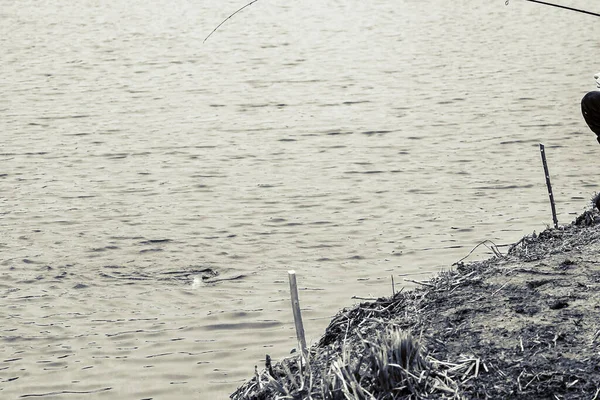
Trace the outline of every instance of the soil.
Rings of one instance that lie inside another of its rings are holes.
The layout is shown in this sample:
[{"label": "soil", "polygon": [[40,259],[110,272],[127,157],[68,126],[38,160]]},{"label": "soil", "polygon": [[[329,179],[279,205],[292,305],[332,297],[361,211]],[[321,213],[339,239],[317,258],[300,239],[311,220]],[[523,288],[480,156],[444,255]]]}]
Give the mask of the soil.
[{"label": "soil", "polygon": [[[311,387],[298,390],[281,390],[297,375],[304,373],[296,366],[298,357],[283,360],[254,377],[230,397],[235,400],[282,398],[282,393],[291,398],[361,398],[361,396],[327,396],[319,385],[331,385],[331,380],[323,379],[334,360],[344,358],[343,353],[350,351],[357,356],[365,351],[365,341],[392,327],[417,337],[422,354],[430,360],[428,368],[447,378],[446,385],[438,384],[416,388],[424,376],[394,393],[377,392],[376,382],[362,378],[366,391],[378,399],[427,398],[500,399],[510,398],[543,399],[600,399],[600,214],[591,210],[585,212],[571,224],[524,237],[504,254],[479,262],[456,264],[451,271],[445,272],[426,282],[421,282],[419,288],[341,311],[332,321],[321,340],[310,350]],[[280,385],[269,385],[276,380]]]}]

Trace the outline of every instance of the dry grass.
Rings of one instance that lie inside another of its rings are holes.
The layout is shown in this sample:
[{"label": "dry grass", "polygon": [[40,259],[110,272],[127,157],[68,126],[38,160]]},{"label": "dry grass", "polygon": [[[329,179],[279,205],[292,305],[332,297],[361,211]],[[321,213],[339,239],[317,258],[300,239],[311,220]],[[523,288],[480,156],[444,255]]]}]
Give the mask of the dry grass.
[{"label": "dry grass", "polygon": [[456,363],[442,362],[430,356],[423,356],[424,350],[410,334],[395,328],[388,328],[384,332],[377,334],[370,340],[361,339],[358,347],[348,344],[343,346],[340,353],[331,359],[329,352],[314,353],[304,362],[300,356],[287,359],[276,366],[274,376],[266,369],[234,394],[232,399],[277,399],[370,400],[415,399],[461,399],[458,385],[478,375],[480,359],[465,357]]}]

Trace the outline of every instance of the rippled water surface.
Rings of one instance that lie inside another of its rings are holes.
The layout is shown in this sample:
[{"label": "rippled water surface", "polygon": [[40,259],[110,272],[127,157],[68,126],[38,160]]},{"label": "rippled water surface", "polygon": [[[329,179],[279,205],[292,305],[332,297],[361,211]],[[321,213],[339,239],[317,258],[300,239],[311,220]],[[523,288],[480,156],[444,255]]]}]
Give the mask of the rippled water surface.
[{"label": "rippled water surface", "polygon": [[[335,312],[364,298],[391,295],[391,275],[400,286],[404,278],[422,279],[462,258],[483,239],[506,245],[552,222],[537,145],[545,142],[560,222],[567,223],[583,210],[598,187],[597,164],[600,148],[580,116],[579,101],[585,92],[594,88],[592,76],[598,69],[600,23],[593,17],[525,2],[459,0],[289,1],[261,0],[234,17],[203,43],[210,30],[245,2],[236,1],[64,1],[0,0],[0,48],[1,52],[0,143],[0,398],[224,399],[263,362],[266,353],[278,360],[296,346],[286,270],[296,269],[308,340],[315,343]],[[485,248],[478,248],[470,258],[488,257]],[[589,2],[570,2],[568,6],[589,7]]]}]

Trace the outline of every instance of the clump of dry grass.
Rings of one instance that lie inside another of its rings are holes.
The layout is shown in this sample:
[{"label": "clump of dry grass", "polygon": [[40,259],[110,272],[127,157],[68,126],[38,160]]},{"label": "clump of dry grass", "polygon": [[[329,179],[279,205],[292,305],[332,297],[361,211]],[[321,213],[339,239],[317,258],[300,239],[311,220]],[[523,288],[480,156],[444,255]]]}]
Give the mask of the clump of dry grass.
[{"label": "clump of dry grass", "polygon": [[424,350],[411,334],[396,328],[387,328],[367,340],[358,335],[359,341],[345,344],[333,359],[327,349],[311,353],[304,361],[300,355],[283,361],[275,367],[272,376],[268,367],[230,397],[236,400],[281,399],[342,400],[384,400],[407,399],[461,399],[459,392],[459,383],[477,374],[479,367],[479,360],[474,358],[466,358],[456,363],[442,362],[424,354]]},{"label": "clump of dry grass", "polygon": [[418,342],[408,333],[392,328],[376,334],[372,340],[361,339],[364,347],[360,353],[353,355],[348,346],[343,349],[342,356],[332,363],[329,378],[330,392],[334,396],[328,398],[340,398],[334,394],[342,392],[344,399],[393,399],[399,396],[418,392],[424,378],[428,373],[429,364],[425,360]]}]

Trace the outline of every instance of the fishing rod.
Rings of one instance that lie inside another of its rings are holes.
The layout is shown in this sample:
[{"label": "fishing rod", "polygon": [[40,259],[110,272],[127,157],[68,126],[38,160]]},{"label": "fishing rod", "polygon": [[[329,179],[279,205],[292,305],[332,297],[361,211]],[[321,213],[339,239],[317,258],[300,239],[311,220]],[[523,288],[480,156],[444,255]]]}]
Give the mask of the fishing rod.
[{"label": "fishing rod", "polygon": [[259,0],[253,0],[248,3],[234,12],[225,19],[215,28],[213,30],[204,40],[203,43],[222,25],[228,20],[241,11],[247,7],[248,7],[257,1]]},{"label": "fishing rod", "polygon": [[[537,0],[524,0],[527,1],[537,3],[550,6],[569,10],[595,16],[600,18],[600,14],[592,12],[586,10],[578,9],[561,5]],[[509,5],[509,0],[505,0],[505,5]]]}]

